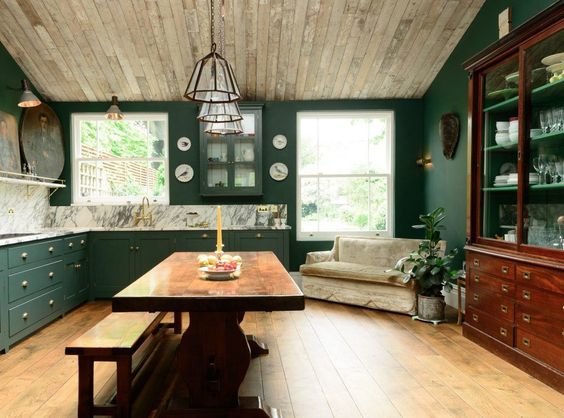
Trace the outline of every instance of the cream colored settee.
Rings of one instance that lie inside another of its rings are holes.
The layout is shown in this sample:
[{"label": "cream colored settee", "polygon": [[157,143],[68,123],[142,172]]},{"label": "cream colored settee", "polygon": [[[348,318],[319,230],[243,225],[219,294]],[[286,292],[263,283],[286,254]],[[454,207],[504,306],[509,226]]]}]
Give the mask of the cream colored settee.
[{"label": "cream colored settee", "polygon": [[307,297],[332,301],[412,315],[416,314],[416,293],[413,281],[404,284],[402,273],[392,269],[399,259],[418,249],[421,239],[337,236],[331,251],[319,251],[307,253],[306,263],[300,266],[300,272],[302,276],[304,293]]}]

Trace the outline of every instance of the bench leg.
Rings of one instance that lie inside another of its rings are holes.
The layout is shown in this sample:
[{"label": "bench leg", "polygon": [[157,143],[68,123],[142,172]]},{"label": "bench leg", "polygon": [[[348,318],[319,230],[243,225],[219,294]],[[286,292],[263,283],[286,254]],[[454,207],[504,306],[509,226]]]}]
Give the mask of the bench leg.
[{"label": "bench leg", "polygon": [[174,312],[174,333],[177,334],[181,334],[182,332],[182,312]]},{"label": "bench leg", "polygon": [[131,356],[123,356],[118,359],[116,363],[117,385],[117,395],[116,400],[118,411],[118,416],[124,418],[129,418],[131,415],[131,386],[132,382],[131,371],[132,361]]},{"label": "bench leg", "polygon": [[78,418],[89,418],[93,416],[93,392],[94,388],[93,379],[94,378],[93,371],[93,359],[85,356],[79,356],[78,363],[79,368],[78,373],[79,382],[78,397]]}]

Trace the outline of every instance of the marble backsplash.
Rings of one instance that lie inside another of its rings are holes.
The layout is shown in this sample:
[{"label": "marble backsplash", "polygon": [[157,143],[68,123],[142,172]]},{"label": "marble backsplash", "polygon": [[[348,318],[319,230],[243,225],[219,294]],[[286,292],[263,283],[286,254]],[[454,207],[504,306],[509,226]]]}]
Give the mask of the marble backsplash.
[{"label": "marble backsplash", "polygon": [[45,187],[30,186],[6,183],[0,183],[0,233],[6,233],[35,231],[43,228],[47,225],[50,207],[48,197],[49,189]]},{"label": "marble backsplash", "polygon": [[[136,215],[140,209],[140,205],[117,205],[115,206],[67,206],[51,207],[47,218],[46,227],[57,228],[94,227],[119,228],[125,228],[134,226]],[[157,229],[171,227],[177,228],[182,227],[206,227],[215,228],[217,217],[217,205],[151,205],[148,210],[152,216],[152,227]],[[256,205],[221,205],[223,228],[236,227],[273,226],[275,217],[286,218],[287,206],[283,204],[275,204]],[[258,211],[259,207],[266,208],[266,212]],[[142,220],[137,226],[146,226]],[[277,216],[277,211],[280,211],[280,216]]]}]

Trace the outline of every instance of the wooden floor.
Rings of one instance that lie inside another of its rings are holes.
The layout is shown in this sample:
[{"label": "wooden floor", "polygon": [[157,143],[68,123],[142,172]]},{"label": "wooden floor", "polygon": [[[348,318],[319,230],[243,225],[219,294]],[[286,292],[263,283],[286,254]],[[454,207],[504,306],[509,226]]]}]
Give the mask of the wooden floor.
[{"label": "wooden floor", "polygon": [[[311,300],[307,300],[305,312],[248,313],[242,327],[269,344],[271,354],[253,360],[241,391],[243,395],[261,394],[266,403],[281,408],[284,418],[365,417],[518,417],[564,417],[564,396],[479,347],[463,337],[453,315],[450,323],[436,326],[412,320],[408,316],[392,314]],[[64,356],[64,348],[67,343],[110,312],[110,304],[106,302],[92,302],[81,307],[15,346],[6,354],[0,356],[0,417],[72,417],[76,415],[77,367],[76,356]],[[109,364],[98,364],[96,388],[101,388],[113,371]]]}]

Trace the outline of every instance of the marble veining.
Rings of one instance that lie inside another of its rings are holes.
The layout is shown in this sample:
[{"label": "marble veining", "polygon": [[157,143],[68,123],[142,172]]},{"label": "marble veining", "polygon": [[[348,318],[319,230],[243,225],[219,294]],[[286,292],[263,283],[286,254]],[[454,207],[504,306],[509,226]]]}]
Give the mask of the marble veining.
[{"label": "marble veining", "polygon": [[33,231],[43,228],[47,225],[49,212],[48,188],[40,186],[33,186],[5,183],[0,183],[0,234]]}]

